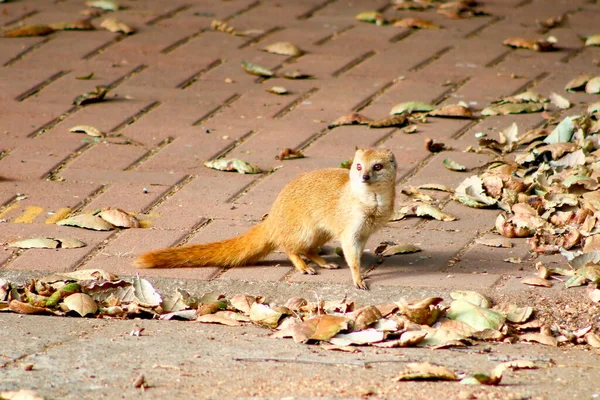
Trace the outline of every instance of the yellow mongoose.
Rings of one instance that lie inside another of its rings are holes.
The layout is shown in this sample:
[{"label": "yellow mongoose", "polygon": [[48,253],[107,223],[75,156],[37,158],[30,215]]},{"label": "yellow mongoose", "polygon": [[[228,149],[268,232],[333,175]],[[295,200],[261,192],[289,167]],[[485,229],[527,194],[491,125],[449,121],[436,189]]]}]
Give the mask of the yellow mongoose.
[{"label": "yellow mongoose", "polygon": [[304,174],[284,187],[278,196],[265,220],[242,235],[218,242],[157,250],[141,255],[136,262],[136,266],[143,268],[201,267],[210,266],[237,266],[255,263],[279,247],[283,249],[297,270],[309,274],[316,274],[303,260],[302,255],[322,268],[340,268],[336,264],[328,263],[318,255],[319,247],[334,238],[340,240],[345,258],[351,270],[354,285],[360,289],[368,289],[360,274],[360,261],[366,242],[372,233],[384,225],[389,219],[393,211],[395,196],[396,159],[392,152],[386,149],[357,149],[350,171],[340,168],[323,169]]}]

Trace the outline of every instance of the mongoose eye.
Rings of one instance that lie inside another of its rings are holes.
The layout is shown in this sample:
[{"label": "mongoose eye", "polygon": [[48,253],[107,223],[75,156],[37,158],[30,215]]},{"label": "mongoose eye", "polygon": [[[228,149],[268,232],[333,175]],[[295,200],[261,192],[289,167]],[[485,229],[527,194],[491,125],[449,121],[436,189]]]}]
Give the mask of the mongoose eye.
[{"label": "mongoose eye", "polygon": [[373,170],[378,171],[380,171],[383,167],[383,165],[379,163],[377,165],[376,163],[373,167]]},{"label": "mongoose eye", "polygon": [[358,171],[362,170],[362,165],[361,164],[357,164],[356,167],[356,168]]}]

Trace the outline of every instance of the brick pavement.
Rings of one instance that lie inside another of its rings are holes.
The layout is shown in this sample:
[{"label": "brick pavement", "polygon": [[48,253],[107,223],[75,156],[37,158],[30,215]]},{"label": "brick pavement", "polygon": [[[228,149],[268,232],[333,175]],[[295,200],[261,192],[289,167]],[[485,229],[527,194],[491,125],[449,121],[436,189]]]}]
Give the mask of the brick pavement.
[{"label": "brick pavement", "polygon": [[[122,2],[125,8],[89,19],[98,28],[105,15],[117,17],[138,30],[129,36],[99,30],[87,32],[62,31],[43,37],[0,39],[0,243],[36,236],[76,236],[88,243],[82,250],[1,250],[0,272],[22,270],[58,271],[99,267],[128,276],[137,272],[130,264],[137,253],[160,247],[220,239],[242,231],[260,219],[283,185],[304,171],[336,165],[350,157],[355,146],[388,146],[400,159],[398,188],[426,183],[442,183],[454,188],[466,175],[445,170],[440,161],[449,156],[473,169],[486,163],[490,157],[461,151],[476,143],[475,132],[492,134],[516,121],[522,130],[546,123],[541,114],[476,118],[472,120],[431,119],[410,136],[394,128],[371,130],[358,126],[327,128],[329,121],[355,110],[373,118],[384,117],[395,103],[414,100],[445,104],[467,101],[478,111],[497,98],[533,88],[545,95],[561,89],[576,73],[597,71],[600,48],[584,47],[580,37],[596,33],[600,7],[587,1],[532,0],[482,1],[483,16],[454,21],[434,12],[395,11],[388,1],[171,1]],[[469,209],[450,200],[446,194],[435,194],[458,219],[455,223],[412,219],[394,223],[374,236],[368,246],[372,250],[380,240],[418,242],[424,252],[388,258],[379,266],[368,253],[364,261],[373,285],[487,288],[512,281],[503,278],[523,273],[518,266],[501,261],[507,257],[529,257],[522,241],[511,250],[486,248],[473,241],[490,233],[497,211]],[[146,276],[190,279],[349,283],[348,271],[322,271],[317,277],[297,275],[282,253],[275,253],[262,265],[221,271],[215,268],[141,271]],[[24,0],[0,4],[0,27],[80,19],[85,6],[79,1]],[[141,217],[147,228],[127,231],[97,232],[53,225],[56,216],[108,206],[120,207]],[[356,14],[377,7],[387,16],[422,16],[444,26],[442,30],[422,30],[366,24],[353,19]],[[272,173],[245,176],[207,170],[203,161],[226,156],[243,158]],[[501,42],[510,35],[536,38],[549,35],[558,38],[559,52],[541,53],[506,48]],[[246,74],[239,66],[243,59],[283,72],[298,68],[315,78],[293,81],[276,77],[264,79]],[[107,102],[73,107],[73,98],[97,85],[110,86]],[[262,52],[262,46],[278,41],[291,41],[307,52],[303,56],[289,57]],[[67,130],[79,124],[95,126],[108,134],[108,140],[96,142]],[[220,19],[240,30],[262,30],[246,37],[209,30],[212,19]],[[536,21],[567,13],[569,23],[539,34]],[[454,152],[432,155],[422,147],[425,136],[454,147]],[[281,162],[273,159],[280,149],[288,147],[303,150],[308,158]],[[263,90],[274,85],[286,86],[291,94],[279,97]],[[589,101],[588,95],[568,94],[573,102]],[[75,79],[94,72],[93,80]],[[520,268],[531,269],[533,261],[529,260]],[[399,194],[398,205],[408,199]]]}]

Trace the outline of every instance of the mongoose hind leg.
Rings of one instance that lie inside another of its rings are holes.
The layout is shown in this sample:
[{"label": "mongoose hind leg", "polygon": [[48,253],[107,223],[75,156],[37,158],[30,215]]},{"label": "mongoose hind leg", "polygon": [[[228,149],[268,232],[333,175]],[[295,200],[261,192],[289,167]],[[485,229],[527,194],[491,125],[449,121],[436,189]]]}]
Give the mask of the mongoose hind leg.
[{"label": "mongoose hind leg", "polygon": [[340,268],[339,264],[333,263],[329,263],[324,259],[316,253],[317,252],[312,250],[308,252],[305,255],[308,259],[318,265],[319,267],[329,269],[338,269]]},{"label": "mongoose hind leg", "polygon": [[312,268],[306,265],[306,264],[298,254],[291,253],[287,252],[288,258],[289,258],[297,270],[303,273],[304,274],[308,274],[315,275],[316,271]]}]

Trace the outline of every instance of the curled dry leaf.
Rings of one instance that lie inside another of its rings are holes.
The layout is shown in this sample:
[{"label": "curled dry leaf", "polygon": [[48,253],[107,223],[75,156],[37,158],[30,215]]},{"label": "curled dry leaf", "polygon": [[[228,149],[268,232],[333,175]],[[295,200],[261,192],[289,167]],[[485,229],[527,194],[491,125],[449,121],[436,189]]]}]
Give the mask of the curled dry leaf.
[{"label": "curled dry leaf", "polygon": [[484,116],[491,116],[504,115],[526,113],[532,113],[541,111],[543,108],[543,104],[539,103],[507,103],[494,106],[487,107],[480,113]]},{"label": "curled dry leaf", "polygon": [[63,22],[50,24],[50,27],[56,30],[95,30],[95,27],[89,21],[85,20],[76,20],[78,21],[67,22]]},{"label": "curled dry leaf", "polygon": [[279,95],[284,95],[288,93],[287,89],[285,87],[281,86],[273,86],[273,87],[265,89],[268,92]]},{"label": "curled dry leaf", "polygon": [[134,33],[135,29],[132,28],[125,23],[113,17],[104,19],[100,26],[111,32],[115,33],[117,32],[121,32],[128,35]]},{"label": "curled dry leaf", "polygon": [[567,109],[571,107],[571,104],[569,100],[561,96],[554,92],[552,92],[549,97],[552,104],[561,109]]},{"label": "curled dry leaf", "polygon": [[396,26],[408,28],[425,29],[440,29],[443,27],[436,24],[426,19],[416,17],[414,18],[405,18],[395,21],[393,25]]},{"label": "curled dry leaf", "polygon": [[530,342],[535,342],[551,346],[557,346],[558,342],[556,338],[539,333],[528,333],[519,336],[519,340]]},{"label": "curled dry leaf", "polygon": [[592,79],[592,76],[588,74],[581,74],[579,75],[568,82],[564,89],[567,91],[572,91],[583,90],[585,87],[587,82],[591,79]]},{"label": "curled dry leaf", "polygon": [[235,171],[241,174],[255,174],[262,173],[262,171],[259,167],[239,159],[224,159],[210,160],[205,162],[204,165],[209,168],[217,170],[231,172]]},{"label": "curled dry leaf", "polygon": [[359,309],[355,311],[350,315],[354,321],[353,330],[357,331],[362,330],[379,321],[382,317],[381,313],[376,306],[367,306]]},{"label": "curled dry leaf", "polygon": [[283,78],[295,80],[296,79],[300,80],[301,79],[307,79],[312,78],[312,75],[304,73],[299,70],[294,70],[292,71],[287,71],[282,74]]},{"label": "curled dry leaf", "polygon": [[68,309],[68,310],[77,312],[81,316],[83,317],[89,314],[94,314],[98,311],[98,307],[95,301],[92,297],[87,294],[83,293],[74,293],[64,299],[63,302]]},{"label": "curled dry leaf", "polygon": [[137,218],[120,209],[116,208],[109,208],[102,211],[97,215],[101,218],[113,225],[117,227],[126,228],[140,228],[141,226]]},{"label": "curled dry leaf", "polygon": [[218,31],[227,33],[240,36],[244,36],[245,34],[244,32],[240,32],[231,26],[230,26],[225,22],[220,20],[216,20],[216,19],[211,21],[211,29]]},{"label": "curled dry leaf", "polygon": [[236,295],[230,299],[231,305],[238,310],[241,311],[249,316],[252,305],[256,302],[256,297],[251,296],[247,295]]},{"label": "curled dry leaf", "polygon": [[120,6],[118,2],[114,0],[90,0],[85,3],[88,7],[92,7],[101,9],[109,11],[115,11],[119,10]]},{"label": "curled dry leaf", "polygon": [[396,381],[417,380],[448,380],[452,381],[457,380],[456,374],[444,366],[439,366],[426,362],[422,363],[411,363],[407,364],[405,370],[400,373],[394,380]]},{"label": "curled dry leaf", "polygon": [[256,64],[254,64],[244,60],[241,64],[242,68],[248,73],[254,75],[262,77],[272,77],[275,73],[271,70]]},{"label": "curled dry leaf", "polygon": [[596,77],[590,79],[586,84],[585,88],[585,92],[589,94],[596,94],[600,93],[600,76],[596,76]]},{"label": "curled dry leaf", "polygon": [[92,126],[84,125],[79,125],[72,127],[69,131],[73,133],[84,133],[90,136],[97,137],[103,137],[104,135],[100,130]]},{"label": "curled dry leaf", "polygon": [[21,314],[45,314],[53,312],[49,308],[35,306],[30,304],[26,302],[22,302],[17,300],[10,300],[8,308],[12,311]]},{"label": "curled dry leaf", "polygon": [[231,317],[231,315],[223,311],[212,314],[199,315],[196,321],[206,323],[215,323],[224,325],[229,326],[240,326],[241,322]]},{"label": "curled dry leaf", "polygon": [[101,231],[105,231],[109,230],[114,229],[113,225],[101,218],[95,215],[89,214],[81,214],[76,216],[75,216],[58,221],[56,224],[62,226],[73,226],[88,229]]},{"label": "curled dry leaf", "polygon": [[585,42],[585,46],[600,46],[600,35],[594,35],[587,37]]},{"label": "curled dry leaf", "polygon": [[276,42],[265,47],[264,50],[271,53],[275,54],[298,57],[303,54],[303,51],[301,50],[295,45],[289,42]]},{"label": "curled dry leaf", "polygon": [[596,303],[600,303],[600,290],[596,285],[592,284],[589,284],[586,290],[587,294],[590,299],[591,300]]},{"label": "curled dry leaf", "polygon": [[595,348],[600,348],[600,336],[594,333],[590,332],[589,332],[584,335],[584,338],[589,345]]},{"label": "curled dry leaf", "polygon": [[302,152],[290,148],[286,148],[282,150],[281,150],[276,157],[276,159],[281,160],[287,160],[300,158],[304,158],[304,156]]},{"label": "curled dry leaf", "polygon": [[432,190],[445,192],[452,193],[454,192],[454,190],[442,184],[429,183],[427,184],[423,184],[418,186],[418,189],[428,190]]},{"label": "curled dry leaf", "polygon": [[467,170],[467,168],[463,165],[456,162],[446,157],[443,161],[443,165],[448,169],[452,171],[463,172]]},{"label": "curled dry leaf", "polygon": [[86,92],[78,96],[74,99],[73,103],[77,105],[81,105],[90,104],[95,102],[99,102],[103,100],[108,92],[108,88],[104,86],[96,86],[95,91]]},{"label": "curled dry leaf", "polygon": [[33,248],[47,248],[51,249],[60,248],[77,248],[84,247],[86,244],[76,239],[66,238],[67,239],[56,238],[58,239],[50,238],[33,238],[14,242],[8,243],[7,247],[14,247],[26,249]]},{"label": "curled dry leaf", "polygon": [[536,51],[541,52],[551,51],[556,49],[553,42],[551,41],[539,39],[537,40],[531,40],[518,37],[512,37],[503,41],[503,44],[515,48],[519,48],[528,49]]},{"label": "curled dry leaf", "polygon": [[310,340],[328,341],[340,331],[348,329],[348,321],[345,317],[330,315],[326,314],[311,318],[290,327],[293,339],[297,343],[304,343]]},{"label": "curled dry leaf", "polygon": [[405,254],[419,252],[422,250],[418,246],[410,244],[400,244],[393,245],[386,248],[380,253],[382,257],[386,257],[399,254]]},{"label": "curled dry leaf", "polygon": [[133,279],[133,285],[135,297],[138,302],[141,306],[148,307],[156,307],[162,303],[162,299],[159,293],[157,292],[149,281],[136,275]]},{"label": "curled dry leaf", "polygon": [[375,343],[380,342],[384,340],[386,335],[384,332],[369,328],[370,329],[366,329],[345,334],[338,333],[328,341],[335,345],[341,346],[356,345],[362,345]]},{"label": "curled dry leaf", "polygon": [[476,330],[492,329],[496,330],[500,330],[505,321],[505,316],[498,312],[475,305],[467,301],[461,300],[460,299],[452,302],[449,309],[447,311],[447,317],[451,319],[467,323]]},{"label": "curled dry leaf", "polygon": [[370,122],[368,125],[369,128],[383,128],[387,127],[396,126],[401,127],[406,125],[409,121],[407,115],[403,114],[398,115],[394,115]]},{"label": "curled dry leaf", "polygon": [[491,308],[492,304],[490,299],[486,296],[480,293],[474,291],[466,290],[458,290],[457,291],[453,291],[450,295],[452,299],[457,300],[463,300],[480,307],[487,309]]},{"label": "curled dry leaf", "polygon": [[473,117],[472,111],[468,108],[464,106],[460,105],[448,105],[439,109],[431,111],[427,115],[435,117],[460,118],[464,118],[469,119]]},{"label": "curled dry leaf", "polygon": [[440,152],[445,150],[449,150],[449,148],[446,148],[445,144],[440,142],[436,142],[431,138],[426,138],[424,142],[426,150],[433,153]]},{"label": "curled dry leaf", "polygon": [[352,113],[342,116],[333,121],[328,127],[331,128],[343,125],[366,125],[372,122],[373,120],[358,113],[352,111]]},{"label": "curled dry leaf", "polygon": [[21,37],[44,36],[52,33],[56,30],[47,25],[27,25],[5,31],[2,34],[3,37]]},{"label": "curled dry leaf", "polygon": [[356,15],[355,18],[356,19],[363,22],[372,23],[380,26],[386,24],[387,22],[385,18],[380,12],[376,11],[365,11]]},{"label": "curled dry leaf", "polygon": [[276,328],[282,315],[281,311],[277,311],[265,304],[253,303],[251,306],[249,316],[252,322],[270,327],[271,328]]}]

